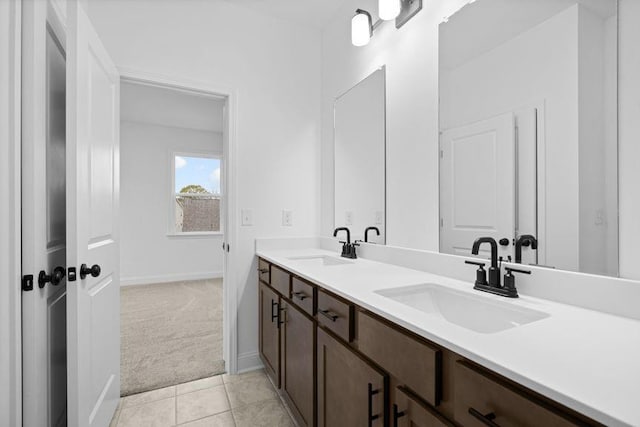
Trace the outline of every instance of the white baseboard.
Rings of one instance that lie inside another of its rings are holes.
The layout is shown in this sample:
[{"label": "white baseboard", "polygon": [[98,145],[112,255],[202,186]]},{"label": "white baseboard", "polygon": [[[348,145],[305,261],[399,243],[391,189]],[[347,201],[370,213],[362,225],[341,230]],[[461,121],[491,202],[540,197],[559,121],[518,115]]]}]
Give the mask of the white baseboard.
[{"label": "white baseboard", "polygon": [[251,352],[243,353],[238,355],[237,370],[238,374],[255,370],[263,368],[263,364],[259,356],[259,354],[256,350],[256,352]]},{"label": "white baseboard", "polygon": [[120,286],[126,286],[141,285],[172,282],[192,280],[201,280],[208,279],[221,278],[224,276],[220,270],[215,272],[202,272],[192,273],[170,274],[155,276],[123,277],[120,281]]}]

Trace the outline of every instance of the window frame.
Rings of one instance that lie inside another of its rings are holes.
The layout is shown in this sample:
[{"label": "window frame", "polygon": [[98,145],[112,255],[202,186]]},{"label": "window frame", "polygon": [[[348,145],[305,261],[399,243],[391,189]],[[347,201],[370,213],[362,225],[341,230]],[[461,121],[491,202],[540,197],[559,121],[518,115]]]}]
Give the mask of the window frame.
[{"label": "window frame", "polygon": [[[205,238],[224,235],[224,215],[222,215],[225,203],[224,162],[223,152],[214,151],[199,151],[195,150],[187,151],[178,151],[170,150],[169,155],[170,179],[169,193],[168,224],[167,238]],[[176,230],[176,210],[175,206],[177,194],[175,190],[176,180],[176,174],[175,161],[176,157],[186,157],[212,159],[218,160],[220,163],[220,231],[202,231],[184,232]]]}]

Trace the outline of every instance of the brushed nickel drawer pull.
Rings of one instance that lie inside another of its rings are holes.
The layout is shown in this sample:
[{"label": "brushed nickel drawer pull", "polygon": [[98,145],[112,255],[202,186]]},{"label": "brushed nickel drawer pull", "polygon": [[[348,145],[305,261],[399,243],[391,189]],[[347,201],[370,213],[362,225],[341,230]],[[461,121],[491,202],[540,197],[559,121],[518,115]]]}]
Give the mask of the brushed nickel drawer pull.
[{"label": "brushed nickel drawer pull", "polygon": [[337,320],[340,316],[336,314],[331,314],[333,313],[329,310],[318,310],[319,313],[333,322],[336,322]]},{"label": "brushed nickel drawer pull", "polygon": [[468,409],[468,413],[485,425],[491,427],[501,427],[496,423],[492,421],[496,418],[496,414],[492,412],[485,415],[475,409],[471,407]]}]

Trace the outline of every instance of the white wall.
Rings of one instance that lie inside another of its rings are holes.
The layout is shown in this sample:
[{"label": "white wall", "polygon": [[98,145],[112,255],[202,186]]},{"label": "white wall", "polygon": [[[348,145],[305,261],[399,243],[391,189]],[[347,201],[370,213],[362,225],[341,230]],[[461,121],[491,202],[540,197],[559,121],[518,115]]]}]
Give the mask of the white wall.
[{"label": "white wall", "polygon": [[[257,264],[255,259],[254,240],[257,236],[277,236],[310,235],[319,233],[319,133],[321,68],[319,32],[272,18],[227,2],[202,0],[178,1],[136,0],[89,1],[90,18],[117,66],[165,75],[177,80],[200,81],[213,86],[232,88],[237,96],[236,154],[237,158],[236,180],[237,212],[231,212],[239,221],[241,208],[253,209],[254,226],[239,228],[237,246],[231,248],[236,258],[236,269],[230,273],[235,280],[239,309],[237,314],[239,367],[255,359],[258,346]],[[281,227],[282,208],[293,210],[293,227]]]},{"label": "white wall", "polygon": [[21,383],[21,346],[20,337],[21,313],[20,304],[21,300],[20,279],[21,270],[20,261],[20,119],[20,58],[19,53],[20,27],[20,1],[2,1],[0,5],[0,237],[0,306],[0,426],[17,426],[22,424],[21,401],[22,388]]},{"label": "white wall", "polygon": [[636,0],[620,0],[619,5],[620,14],[619,23],[620,30],[619,45],[619,153],[620,243],[620,272],[622,277],[640,279],[640,212],[640,192],[637,187],[640,182],[640,119],[640,52],[637,47],[640,39],[640,3]]},{"label": "white wall", "polygon": [[211,132],[124,121],[121,124],[121,244],[121,285],[153,283],[222,276],[222,235],[189,237],[169,235],[170,225],[169,209],[173,170],[171,166],[171,157],[174,152],[209,154],[222,154],[222,134]]}]

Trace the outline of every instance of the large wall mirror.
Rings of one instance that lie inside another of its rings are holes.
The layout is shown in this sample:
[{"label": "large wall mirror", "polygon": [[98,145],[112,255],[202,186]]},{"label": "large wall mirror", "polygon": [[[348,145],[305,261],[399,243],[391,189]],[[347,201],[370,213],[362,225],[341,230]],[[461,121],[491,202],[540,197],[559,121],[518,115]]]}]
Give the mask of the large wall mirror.
[{"label": "large wall mirror", "polygon": [[469,256],[476,237],[489,236],[499,242],[500,255],[513,261],[587,273],[618,276],[618,268],[617,0],[478,0],[467,5],[439,26],[440,152],[440,252]]},{"label": "large wall mirror", "polygon": [[386,238],[386,179],[385,175],[386,139],[385,68],[380,68],[336,99],[334,107],[335,181],[335,208],[334,221],[335,227],[348,227],[351,231],[352,240],[364,240],[366,228],[375,227],[368,233],[370,243],[384,243]]}]

